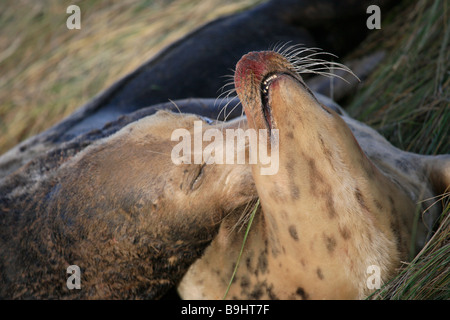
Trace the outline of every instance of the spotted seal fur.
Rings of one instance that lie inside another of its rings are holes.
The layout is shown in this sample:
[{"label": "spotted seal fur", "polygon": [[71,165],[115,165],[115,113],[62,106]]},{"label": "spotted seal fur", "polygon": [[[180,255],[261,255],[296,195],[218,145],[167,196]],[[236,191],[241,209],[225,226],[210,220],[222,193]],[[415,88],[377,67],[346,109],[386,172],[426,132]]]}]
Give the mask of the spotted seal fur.
[{"label": "spotted seal fur", "polygon": [[[186,128],[192,132],[194,121],[202,121],[205,130],[215,128],[222,130],[245,126],[245,119],[241,118],[226,122],[208,119],[217,117],[217,106],[239,107],[232,97],[218,102],[214,99],[188,99],[142,109],[108,124],[100,130],[91,131],[40,155],[0,181],[0,298],[29,298],[136,299],[140,298],[153,299],[159,298],[176,285],[192,263],[197,259],[216,234],[223,217],[241,215],[247,206],[257,195],[249,165],[188,165],[176,166],[171,159],[171,148],[175,145],[170,136],[175,129]],[[65,284],[67,267],[74,264],[81,268],[81,290],[69,290]],[[318,95],[323,103],[338,111],[339,107],[326,97]],[[169,110],[196,111],[202,115],[168,112]],[[233,117],[233,110],[225,115]],[[234,113],[241,114],[237,107]]]},{"label": "spotted seal fur", "polygon": [[[366,297],[373,289],[367,284],[370,267],[377,268],[381,284],[387,281],[394,275],[401,261],[406,261],[411,242],[411,231],[415,215],[430,204],[426,200],[442,193],[450,187],[450,155],[424,156],[402,151],[393,146],[373,129],[345,115],[339,115],[319,102],[300,77],[304,64],[295,60],[292,55],[267,51],[248,53],[238,62],[234,78],[236,90],[245,110],[250,128],[269,130],[268,143],[274,136],[275,128],[279,133],[279,143],[274,146],[279,152],[279,172],[273,175],[261,175],[261,163],[252,165],[253,176],[261,203],[261,210],[257,212],[248,236],[241,262],[227,296],[231,299],[356,299]],[[222,224],[219,234],[200,260],[193,264],[178,288],[181,296],[187,299],[222,299],[235,268],[235,263],[243,241],[243,230],[232,229],[236,220],[229,216]]]},{"label": "spotted seal fur", "polygon": [[[153,115],[132,123],[111,136],[94,143],[66,161],[50,173],[23,187],[11,188],[19,172],[0,182],[0,297],[5,299],[60,299],[64,298],[101,299],[157,299],[178,282],[187,269],[200,255],[216,234],[223,217],[243,208],[256,196],[250,170],[247,165],[209,166],[194,164],[172,165],[171,150],[175,142],[170,140],[172,131],[181,127],[192,131],[192,121],[205,121],[199,116],[161,111]],[[78,265],[81,270],[81,290],[69,290],[66,284],[68,276],[66,272],[69,265]],[[219,126],[225,130],[237,124],[230,122]]]}]

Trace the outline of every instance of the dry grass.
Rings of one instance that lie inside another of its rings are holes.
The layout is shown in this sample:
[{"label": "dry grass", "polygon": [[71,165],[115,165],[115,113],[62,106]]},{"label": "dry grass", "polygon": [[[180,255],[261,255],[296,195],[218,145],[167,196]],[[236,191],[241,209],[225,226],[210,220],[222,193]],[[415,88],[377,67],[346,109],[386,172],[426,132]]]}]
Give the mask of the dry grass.
[{"label": "dry grass", "polygon": [[[394,144],[404,150],[424,154],[450,154],[450,10],[448,1],[422,1],[406,1],[384,20],[382,31],[377,31],[362,44],[360,50],[354,55],[363,55],[382,48],[388,51],[387,57],[366,82],[351,103],[348,110],[354,116],[376,128]],[[397,277],[380,289],[373,297],[380,299],[450,299],[450,210],[449,193],[440,201],[443,209],[439,228],[430,242],[426,246],[409,264],[405,264]]]},{"label": "dry grass", "polygon": [[[0,155],[25,138],[45,130],[72,112],[102,90],[127,73],[133,70],[163,48],[199,26],[220,16],[236,12],[261,1],[257,0],[232,0],[227,1],[211,0],[175,0],[171,1],[155,0],[76,1],[46,0],[39,1],[29,0],[2,0],[2,8],[0,17]],[[68,30],[66,26],[67,13],[66,8],[72,4],[77,4],[81,10],[81,30]]]},{"label": "dry grass", "polygon": [[424,154],[450,153],[450,9],[447,1],[406,1],[384,20],[381,31],[375,31],[360,47],[356,55],[363,55],[384,48],[388,53],[384,62],[366,82],[352,102],[348,109],[352,115],[374,127],[384,135],[395,145],[404,150]]},{"label": "dry grass", "polygon": [[450,193],[449,193],[440,200],[444,209],[440,218],[440,226],[434,235],[418,255],[409,263],[404,264],[398,276],[374,294],[372,298],[382,299],[399,300],[411,299],[418,300],[426,299],[441,300],[450,300]]}]

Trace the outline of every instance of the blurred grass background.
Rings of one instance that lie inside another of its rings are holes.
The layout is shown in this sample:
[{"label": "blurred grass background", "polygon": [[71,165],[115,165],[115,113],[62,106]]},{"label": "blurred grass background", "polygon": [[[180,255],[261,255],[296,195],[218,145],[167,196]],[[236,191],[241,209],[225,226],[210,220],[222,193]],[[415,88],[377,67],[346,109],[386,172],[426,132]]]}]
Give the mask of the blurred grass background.
[{"label": "blurred grass background", "polygon": [[[450,22],[449,1],[431,0],[409,1],[404,0],[391,12],[384,17],[381,30],[372,33],[352,55],[358,57],[380,49],[386,50],[387,56],[374,73],[370,75],[350,102],[347,111],[353,116],[375,128],[392,143],[403,150],[429,155],[450,153]],[[450,189],[435,202],[442,205],[442,212],[439,219],[439,228],[427,245],[411,262],[403,264],[398,275],[374,294],[370,298],[381,299],[450,299]]]},{"label": "blurred grass background", "polygon": [[384,16],[381,30],[374,31],[352,55],[359,57],[384,48],[387,53],[386,58],[376,70],[363,84],[347,108],[350,114],[375,128],[392,143],[403,150],[424,154],[450,153],[450,7],[450,2],[443,0],[422,0],[418,1],[402,1],[395,9]]},{"label": "blurred grass background", "polygon": [[[355,117],[374,127],[392,143],[403,150],[429,155],[450,154],[450,2],[443,0],[429,1],[431,0],[409,1],[404,0],[394,10],[384,17],[381,30],[372,33],[353,54],[357,57],[381,49],[385,49],[388,55],[372,75],[365,81],[348,106],[347,111]],[[443,207],[438,223],[439,228],[423,250],[409,263],[404,263],[397,276],[375,293],[372,297],[379,299],[450,299],[450,189],[440,197],[434,200]]]},{"label": "blurred grass background", "polygon": [[[1,0],[0,5],[0,155],[19,142],[48,128],[70,114],[77,108],[124,75],[136,68],[166,46],[198,27],[220,16],[237,12],[262,1],[258,0],[117,0],[62,1],[58,0]],[[81,30],[67,30],[66,21],[69,16],[66,12],[67,7],[72,4],[78,5],[81,10]]]}]

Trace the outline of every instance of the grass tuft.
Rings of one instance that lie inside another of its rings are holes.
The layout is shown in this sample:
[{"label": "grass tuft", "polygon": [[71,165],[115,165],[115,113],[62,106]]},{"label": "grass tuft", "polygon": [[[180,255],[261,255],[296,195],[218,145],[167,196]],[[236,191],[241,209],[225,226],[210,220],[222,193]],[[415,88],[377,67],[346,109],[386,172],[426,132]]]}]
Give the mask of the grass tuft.
[{"label": "grass tuft", "polygon": [[[166,46],[204,24],[220,16],[240,11],[262,0],[231,0],[227,1],[213,0],[177,0],[169,1],[157,0],[71,1],[49,0],[36,1],[30,0],[2,0],[0,18],[0,155],[23,140],[47,129],[71,113],[101,91],[126,74],[138,67]],[[66,12],[67,7],[72,4],[79,5],[81,12],[81,30],[67,30],[66,21],[69,16]]]},{"label": "grass tuft", "polygon": [[[347,110],[351,115],[375,128],[397,147],[407,151],[430,155],[450,153],[450,14],[448,1],[405,1],[385,17],[382,23],[382,30],[373,32],[353,55],[363,56],[381,49],[386,50],[387,54],[385,59],[377,69],[362,86],[351,102]],[[380,299],[450,299],[450,197],[448,192],[441,199],[442,210],[439,228],[423,250],[409,263],[403,265],[398,275],[369,298]]]},{"label": "grass tuft", "polygon": [[350,114],[375,128],[392,143],[401,149],[422,154],[431,154],[450,153],[450,42],[450,14],[447,1],[422,1],[415,2],[406,1],[389,15],[385,20],[380,31],[376,31],[361,45],[357,55],[363,55],[382,49],[388,51],[385,60],[362,86],[348,108]]},{"label": "grass tuft", "polygon": [[416,257],[409,263],[404,263],[397,277],[384,286],[368,298],[399,300],[420,300],[424,299],[443,300],[450,300],[450,191],[441,198],[442,205],[444,209],[441,215],[439,228],[431,239]]}]

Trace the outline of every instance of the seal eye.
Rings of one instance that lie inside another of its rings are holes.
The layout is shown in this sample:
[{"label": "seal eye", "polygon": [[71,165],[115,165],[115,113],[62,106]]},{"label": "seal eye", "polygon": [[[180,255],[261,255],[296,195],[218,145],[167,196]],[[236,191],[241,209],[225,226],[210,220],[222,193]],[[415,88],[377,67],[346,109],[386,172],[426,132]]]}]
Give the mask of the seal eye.
[{"label": "seal eye", "polygon": [[201,165],[196,167],[196,172],[195,170],[194,178],[192,181],[191,186],[191,190],[196,190],[201,184],[201,183],[203,180],[204,166],[205,168],[206,163],[204,163]]}]

